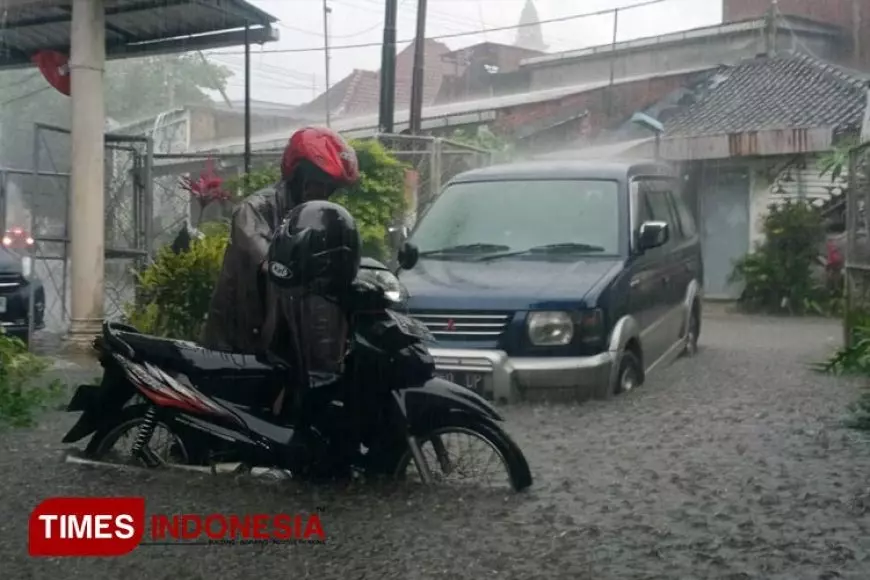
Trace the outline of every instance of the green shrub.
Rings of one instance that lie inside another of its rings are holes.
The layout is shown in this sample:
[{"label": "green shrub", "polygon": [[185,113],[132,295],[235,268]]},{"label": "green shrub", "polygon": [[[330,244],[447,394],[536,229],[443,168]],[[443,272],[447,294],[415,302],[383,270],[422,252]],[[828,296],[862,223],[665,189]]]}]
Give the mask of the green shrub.
[{"label": "green shrub", "polygon": [[210,230],[205,228],[206,236],[201,240],[195,240],[188,251],[176,254],[168,247],[162,248],[151,265],[138,275],[139,305],[127,305],[125,312],[129,323],[146,333],[188,340],[198,340],[207,314],[212,293],[219,275],[228,238],[227,232],[220,226],[211,226]]},{"label": "green shrub", "polygon": [[0,426],[28,426],[33,424],[37,411],[42,409],[52,401],[60,392],[60,384],[56,381],[44,386],[35,384],[49,367],[47,361],[30,353],[23,341],[0,332]]},{"label": "green shrub", "polygon": [[863,326],[853,329],[852,344],[841,348],[825,361],[814,365],[815,369],[822,372],[839,375],[859,375],[870,376],[870,327]]},{"label": "green shrub", "polygon": [[[852,344],[841,348],[825,361],[814,365],[815,370],[828,374],[870,377],[870,326],[862,325],[854,328],[852,332]],[[850,415],[846,421],[848,427],[863,430],[870,430],[870,392],[865,392],[849,408]]]},{"label": "green shrub", "polygon": [[386,259],[388,250],[387,236],[389,228],[405,209],[404,180],[406,166],[393,156],[377,140],[351,141],[358,157],[361,175],[360,183],[352,189],[343,191],[334,196],[333,201],[346,207],[356,221],[362,238],[364,255],[379,259]]},{"label": "green shrub", "polygon": [[504,137],[495,133],[487,126],[483,125],[473,130],[465,129],[455,129],[449,137],[450,140],[486,151],[489,151],[492,156],[497,162],[502,163],[510,161],[517,157],[517,153],[515,144]]},{"label": "green shrub", "polygon": [[239,192],[238,198],[244,198],[263,189],[273,186],[280,181],[281,177],[279,164],[267,165],[256,169],[246,174],[227,180],[226,187],[231,191]]},{"label": "green shrub", "polygon": [[[386,259],[388,251],[388,229],[405,209],[404,180],[406,166],[375,140],[355,140],[350,142],[357,154],[361,176],[359,184],[351,190],[343,190],[334,195],[331,200],[346,207],[356,220],[362,237],[364,254],[379,259]],[[280,180],[280,168],[276,165],[267,165],[248,174],[229,180],[227,187],[240,193],[242,198],[274,185]]]},{"label": "green shrub", "polygon": [[781,205],[771,205],[763,223],[764,241],[756,245],[756,249],[738,261],[730,277],[731,283],[744,283],[744,290],[738,302],[747,309],[778,313],[802,314],[811,312],[822,313],[828,309],[828,291],[814,278],[813,269],[819,259],[819,249],[824,237],[821,217],[818,211],[808,203],[800,201],[787,201]]},{"label": "green shrub", "polygon": [[858,400],[849,407],[851,415],[846,421],[846,425],[851,428],[866,431],[870,431],[870,393],[865,393],[860,396]]}]

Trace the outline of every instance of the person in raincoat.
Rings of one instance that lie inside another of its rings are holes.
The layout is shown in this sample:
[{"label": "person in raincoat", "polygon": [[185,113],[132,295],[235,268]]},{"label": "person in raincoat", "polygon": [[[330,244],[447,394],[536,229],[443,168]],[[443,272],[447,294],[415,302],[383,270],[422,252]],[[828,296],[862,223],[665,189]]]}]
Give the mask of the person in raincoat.
[{"label": "person in raincoat", "polygon": [[275,187],[262,190],[246,198],[235,208],[232,218],[230,238],[217,284],[213,294],[201,342],[206,348],[237,353],[260,354],[281,348],[273,344],[278,316],[291,316],[292,320],[280,323],[289,323],[306,351],[309,369],[334,372],[343,354],[345,318],[336,305],[316,296],[307,296],[293,308],[281,307],[281,301],[287,299],[267,283],[266,267],[268,250],[273,234],[292,208],[305,201],[326,200],[338,189],[353,186],[360,178],[357,156],[353,149],[340,135],[329,129],[308,127],[293,133],[284,151],[281,164],[282,180]]}]

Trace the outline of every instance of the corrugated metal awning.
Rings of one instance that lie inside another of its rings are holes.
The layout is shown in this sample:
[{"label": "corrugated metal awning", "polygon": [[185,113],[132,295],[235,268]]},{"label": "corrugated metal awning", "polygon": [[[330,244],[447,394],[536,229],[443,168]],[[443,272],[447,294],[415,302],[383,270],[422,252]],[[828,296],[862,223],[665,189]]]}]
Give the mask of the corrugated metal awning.
[{"label": "corrugated metal awning", "polygon": [[[254,45],[277,40],[278,34],[272,26],[278,19],[243,0],[105,0],[107,59],[234,46],[244,43],[244,28],[246,23],[250,25],[249,39]],[[5,0],[3,22],[0,31],[0,69],[31,66],[32,55],[40,50],[55,50],[68,54],[71,34],[71,9],[69,0]]]}]

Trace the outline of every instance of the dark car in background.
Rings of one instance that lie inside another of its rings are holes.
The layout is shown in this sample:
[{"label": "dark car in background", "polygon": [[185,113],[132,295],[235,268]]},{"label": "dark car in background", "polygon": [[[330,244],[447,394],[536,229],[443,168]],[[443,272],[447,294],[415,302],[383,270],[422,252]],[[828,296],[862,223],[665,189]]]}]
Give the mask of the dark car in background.
[{"label": "dark car in background", "polygon": [[702,280],[701,243],[691,214],[680,196],[680,183],[666,164],[655,162],[566,161],[517,163],[466,172],[453,178],[416,224],[405,249],[419,255],[419,262],[399,276],[407,290],[410,314],[427,325],[439,342],[431,348],[438,371],[449,379],[499,400],[566,389],[578,394],[606,397],[638,387],[652,369],[684,352],[694,352],[700,331]]},{"label": "dark car in background", "polygon": [[32,276],[32,259],[10,248],[5,243],[0,246],[0,323],[5,333],[27,341],[28,336],[30,304],[31,292],[34,300],[33,314],[34,318],[33,330],[44,329],[45,299],[44,288],[41,281]]}]

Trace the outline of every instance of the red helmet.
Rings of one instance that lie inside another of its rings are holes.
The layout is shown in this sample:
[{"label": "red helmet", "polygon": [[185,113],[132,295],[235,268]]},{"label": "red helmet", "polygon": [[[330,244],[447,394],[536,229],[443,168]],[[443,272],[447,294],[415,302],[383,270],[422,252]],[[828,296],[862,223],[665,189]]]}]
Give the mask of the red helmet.
[{"label": "red helmet", "polygon": [[284,151],[281,166],[283,178],[289,180],[300,167],[312,166],[321,172],[341,186],[353,185],[358,181],[360,176],[357,157],[352,147],[337,133],[327,128],[308,127],[296,131],[291,137]]}]

